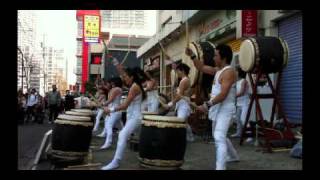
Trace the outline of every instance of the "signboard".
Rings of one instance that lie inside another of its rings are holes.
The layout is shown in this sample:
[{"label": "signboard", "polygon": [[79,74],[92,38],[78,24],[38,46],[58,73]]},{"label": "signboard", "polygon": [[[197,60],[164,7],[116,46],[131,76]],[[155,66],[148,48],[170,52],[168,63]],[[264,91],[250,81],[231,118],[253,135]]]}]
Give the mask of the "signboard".
[{"label": "signboard", "polygon": [[242,10],[242,16],[241,14],[242,20],[242,37],[247,37],[256,36],[257,34],[257,10]]},{"label": "signboard", "polygon": [[99,42],[100,32],[100,18],[99,16],[89,15],[85,15],[84,18],[84,42],[89,43],[97,43]]}]

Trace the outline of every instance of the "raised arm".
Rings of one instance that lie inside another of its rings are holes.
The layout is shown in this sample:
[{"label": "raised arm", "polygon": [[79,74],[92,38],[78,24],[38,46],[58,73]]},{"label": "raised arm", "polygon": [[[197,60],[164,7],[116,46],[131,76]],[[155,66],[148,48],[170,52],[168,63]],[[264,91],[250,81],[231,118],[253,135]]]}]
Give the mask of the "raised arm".
[{"label": "raised arm", "polygon": [[185,50],[186,55],[190,57],[193,62],[194,66],[200,71],[207,74],[213,75],[219,70],[215,67],[208,66],[203,64],[192,51],[190,48],[186,48],[186,52]]}]

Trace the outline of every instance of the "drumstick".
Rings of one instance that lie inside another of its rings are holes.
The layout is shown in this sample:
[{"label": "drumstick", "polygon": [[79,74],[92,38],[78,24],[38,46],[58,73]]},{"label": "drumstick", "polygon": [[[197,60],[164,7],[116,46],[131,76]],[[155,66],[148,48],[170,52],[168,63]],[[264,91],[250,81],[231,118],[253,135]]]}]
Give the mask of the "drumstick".
[{"label": "drumstick", "polygon": [[157,95],[156,95],[158,99],[160,104],[164,107],[168,109],[170,107],[164,102],[163,102],[161,98]]}]

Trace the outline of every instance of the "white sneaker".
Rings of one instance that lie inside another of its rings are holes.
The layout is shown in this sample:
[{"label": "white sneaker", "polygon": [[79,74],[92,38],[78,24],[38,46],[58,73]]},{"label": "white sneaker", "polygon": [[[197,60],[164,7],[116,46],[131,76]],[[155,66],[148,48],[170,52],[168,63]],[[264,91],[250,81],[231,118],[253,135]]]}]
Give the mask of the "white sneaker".
[{"label": "white sneaker", "polygon": [[111,170],[115,169],[119,167],[119,162],[117,161],[113,161],[107,165],[102,167],[101,170]]},{"label": "white sneaker", "polygon": [[194,142],[194,137],[193,136],[189,137],[188,135],[187,140],[189,142]]},{"label": "white sneaker", "polygon": [[240,161],[239,157],[232,157],[232,158],[228,155],[226,159],[226,162],[239,162]]},{"label": "white sneaker", "polygon": [[252,143],[253,142],[253,138],[250,137],[246,139],[246,143]]},{"label": "white sneaker", "polygon": [[101,137],[106,137],[106,134],[102,132],[103,133],[101,133],[96,136]]},{"label": "white sneaker", "polygon": [[99,148],[101,149],[107,149],[111,147],[111,144],[104,144],[104,145]]},{"label": "white sneaker", "polygon": [[241,135],[237,133],[233,134],[229,137],[235,138],[239,138]]}]

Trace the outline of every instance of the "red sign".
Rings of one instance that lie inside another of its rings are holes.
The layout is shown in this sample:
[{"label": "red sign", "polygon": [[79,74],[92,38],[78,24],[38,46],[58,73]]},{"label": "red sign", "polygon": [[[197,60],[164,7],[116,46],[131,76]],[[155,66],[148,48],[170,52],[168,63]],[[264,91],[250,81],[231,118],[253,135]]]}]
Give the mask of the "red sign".
[{"label": "red sign", "polygon": [[256,36],[257,34],[257,10],[242,10],[242,36],[245,37]]}]

